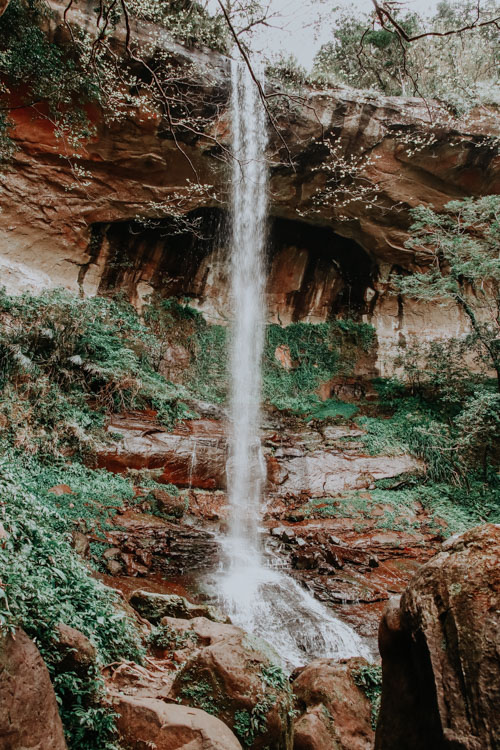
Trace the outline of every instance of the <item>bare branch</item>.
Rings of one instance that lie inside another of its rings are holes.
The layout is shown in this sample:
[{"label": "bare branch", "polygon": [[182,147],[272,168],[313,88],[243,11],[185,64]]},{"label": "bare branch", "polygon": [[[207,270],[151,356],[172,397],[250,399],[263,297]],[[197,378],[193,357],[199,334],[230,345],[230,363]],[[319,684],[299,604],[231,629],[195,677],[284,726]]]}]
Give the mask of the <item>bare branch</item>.
[{"label": "bare branch", "polygon": [[381,4],[376,0],[372,0],[375,9],[375,13],[382,27],[387,30],[392,31],[387,27],[386,22],[389,22],[400,38],[409,43],[427,37],[445,37],[453,35],[458,35],[464,32],[492,25],[500,31],[500,15],[494,18],[484,21],[480,21],[480,6],[478,1],[476,19],[460,28],[446,31],[432,31],[424,32],[411,36],[407,33],[400,23],[395,18],[391,8],[392,3],[388,2]]},{"label": "bare branch", "polygon": [[290,150],[268,106],[264,90],[254,71],[248,55],[240,40],[222,0],[218,0],[219,5],[225,18],[227,24],[242,57],[258,90],[259,96],[264,107],[268,118],[273,129],[286,150],[290,165],[294,168]]}]

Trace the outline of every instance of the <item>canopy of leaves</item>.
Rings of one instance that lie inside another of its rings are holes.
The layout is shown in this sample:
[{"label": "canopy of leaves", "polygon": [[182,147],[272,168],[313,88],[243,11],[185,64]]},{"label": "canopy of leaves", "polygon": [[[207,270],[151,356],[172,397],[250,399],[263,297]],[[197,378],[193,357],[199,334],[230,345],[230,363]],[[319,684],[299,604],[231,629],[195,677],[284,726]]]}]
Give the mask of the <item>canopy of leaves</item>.
[{"label": "canopy of leaves", "polygon": [[[357,88],[372,88],[390,95],[420,95],[442,99],[459,112],[469,109],[478,103],[499,103],[500,43],[498,29],[494,24],[445,37],[426,37],[410,43],[405,42],[395,31],[378,26],[370,16],[347,11],[338,18],[332,33],[332,40],[323,45],[316,57],[313,74],[319,81],[331,83],[344,83]],[[431,18],[422,18],[412,11],[396,11],[395,16],[409,36],[422,31],[444,31],[461,28],[477,18],[477,3],[461,0],[454,2],[442,0]],[[498,6],[493,0],[481,4],[483,19],[498,15]]]}]

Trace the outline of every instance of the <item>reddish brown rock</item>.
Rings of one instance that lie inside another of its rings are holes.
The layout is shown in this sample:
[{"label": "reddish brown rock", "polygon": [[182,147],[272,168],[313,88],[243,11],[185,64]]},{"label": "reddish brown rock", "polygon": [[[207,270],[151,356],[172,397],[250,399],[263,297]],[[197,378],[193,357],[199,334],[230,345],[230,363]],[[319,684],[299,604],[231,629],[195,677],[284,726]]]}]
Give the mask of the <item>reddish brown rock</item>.
[{"label": "reddish brown rock", "polygon": [[[378,349],[371,364],[382,376],[393,372],[399,336],[431,340],[467,333],[467,323],[454,304],[446,307],[397,299],[387,278],[395,265],[411,269],[416,263],[415,252],[405,247],[410,220],[407,209],[421,203],[438,209],[454,198],[500,192],[499,163],[494,145],[498,130],[497,108],[482,106],[458,120],[438,101],[386,96],[339,87],[329,90],[303,87],[303,102],[279,122],[281,133],[295,163],[292,167],[278,138],[271,145],[274,161],[281,149],[282,166],[270,176],[271,214],[282,222],[270,261],[269,306],[277,320],[327,321],[347,300],[365,311],[377,329]],[[218,248],[196,255],[179,252],[160,228],[137,238],[128,264],[112,269],[114,229],[121,224],[124,236],[137,216],[151,216],[151,204],[163,204],[184,193],[183,210],[214,208],[213,192],[220,198],[226,187],[225,166],[203,139],[178,133],[186,159],[171,138],[163,137],[168,127],[159,113],[147,118],[142,110],[130,108],[122,121],[105,124],[96,108],[91,113],[97,136],[82,146],[79,163],[89,176],[90,185],[76,184],[71,164],[60,158],[64,143],[57,138],[41,104],[36,109],[16,106],[11,112],[16,153],[2,174],[5,195],[0,232],[2,282],[12,291],[62,286],[90,294],[111,288],[124,290],[139,308],[145,295],[156,289],[190,297],[215,320],[227,316],[227,275],[216,261]],[[195,98],[211,132],[226,141],[229,134],[226,106],[229,86],[227,57],[181,46],[153,24],[131,20],[133,40],[172,58],[175,66],[187,64],[195,85],[184,93]],[[328,178],[326,136],[341,147],[345,159],[359,161],[357,178],[378,200],[365,208],[360,200],[335,205],[318,195]],[[74,26],[93,27],[86,4],[72,3],[66,19]],[[59,33],[66,2],[49,0],[53,14],[47,21],[53,34]],[[167,374],[184,366],[185,353],[174,349],[165,365]],[[205,194],[189,190],[194,167],[201,183],[215,186]],[[121,22],[116,28],[117,48],[122,48],[126,30]],[[91,242],[91,231],[104,229],[101,243]]]},{"label": "reddish brown rock", "polygon": [[153,499],[157,509],[162,514],[176,518],[181,518],[185,512],[187,504],[187,499],[182,495],[174,495],[169,493],[165,490],[156,488],[150,491],[150,494]]},{"label": "reddish brown rock", "polygon": [[144,750],[149,747],[158,750],[241,750],[241,745],[227,726],[217,718],[199,709],[167,703],[153,698],[135,697],[117,694],[113,698],[113,707],[118,713],[117,726],[120,737],[120,744],[127,750]]},{"label": "reddish brown rock", "polygon": [[374,732],[371,725],[372,707],[366,695],[355,683],[355,675],[362,668],[368,666],[368,662],[360,657],[338,661],[320,659],[301,669],[292,684],[298,716],[295,721],[294,750],[371,750],[373,746]]},{"label": "reddish brown rock", "polygon": [[[286,683],[269,685],[265,678],[271,666],[269,658],[259,647],[265,646],[236,626],[216,623],[203,618],[191,620],[176,620],[166,617],[163,621],[173,628],[180,628],[183,633],[192,631],[201,647],[193,650],[175,677],[169,698],[196,705],[196,701],[208,700],[217,716],[231,728],[238,726],[237,717],[245,717],[249,731],[255,735],[251,746],[253,750],[263,750],[268,747],[278,750],[292,750],[292,725],[290,717],[290,697]],[[206,693],[198,694],[189,689],[201,685],[207,685]],[[259,715],[255,710],[257,706],[261,706]]]},{"label": "reddish brown rock", "polygon": [[74,671],[80,674],[87,674],[95,664],[96,660],[96,648],[85,635],[76,629],[63,623],[59,623],[56,628],[56,633],[57,641],[55,645],[60,657],[58,668],[62,671]]},{"label": "reddish brown rock", "polygon": [[498,707],[500,703],[500,661],[498,657],[500,638],[500,525],[487,524],[447,540],[441,552],[423,566],[402,595],[400,603],[392,601],[380,625],[379,641],[383,668],[382,704],[375,745],[377,750],[461,750],[494,750],[500,747],[500,726],[498,720]]},{"label": "reddish brown rock", "polygon": [[226,493],[219,491],[211,491],[191,490],[188,497],[189,501],[188,508],[189,515],[208,521],[217,521],[227,519],[228,515],[228,499]]},{"label": "reddish brown rock", "polygon": [[189,367],[191,360],[191,356],[188,350],[183,346],[179,344],[175,344],[168,347],[165,352],[159,366],[159,372],[168,380],[172,382],[178,382],[182,383],[185,371]]},{"label": "reddish brown rock", "polygon": [[75,550],[80,556],[84,558],[88,558],[90,554],[90,543],[88,537],[84,534],[78,531],[74,531],[72,534],[72,545]]},{"label": "reddish brown rock", "polygon": [[274,355],[275,358],[284,369],[288,371],[288,370],[292,369],[293,365],[290,349],[288,345],[281,345],[276,347]]},{"label": "reddish brown rock", "polygon": [[[213,566],[218,557],[219,547],[213,534],[181,523],[174,523],[152,515],[142,514],[129,510],[120,516],[117,527],[106,532],[107,540],[113,546],[104,556],[111,556],[107,561],[107,566],[113,574],[119,574],[124,567],[126,574],[134,576],[152,573],[161,573],[166,576],[176,577],[186,571],[191,572],[205,570]],[[116,563],[111,571],[111,563]]]},{"label": "reddish brown rock", "polygon": [[52,487],[47,490],[47,492],[53,494],[57,496],[68,494],[73,494],[72,489],[66,484],[60,484]]},{"label": "reddish brown rock", "polygon": [[[320,600],[330,606],[341,619],[354,627],[357,632],[367,638],[376,653],[378,628],[385,603],[393,595],[402,591],[416,572],[440,547],[434,532],[428,531],[429,516],[418,504],[398,510],[396,520],[392,506],[387,509],[393,524],[407,524],[408,531],[380,528],[386,512],[378,503],[370,503],[367,492],[367,505],[361,512],[349,504],[349,496],[338,498],[338,517],[310,518],[306,513],[298,522],[281,521],[281,525],[275,526],[273,521],[269,521],[271,535],[270,542],[277,554],[287,561],[292,575],[303,583]],[[279,515],[285,514],[285,518],[301,516],[293,507],[291,498],[288,510],[280,510],[281,504],[273,499],[273,506]],[[335,513],[337,509],[330,499],[329,508]],[[299,508],[304,501],[297,497],[295,501]],[[321,517],[321,502],[316,506]]]},{"label": "reddish brown rock", "polygon": [[0,750],[19,750],[23,748],[34,750],[67,750],[62,724],[58,711],[57,702],[47,669],[37,648],[24,631],[18,629],[14,637],[10,634],[2,637],[0,644]]},{"label": "reddish brown rock", "polygon": [[121,434],[122,439],[111,448],[100,450],[98,457],[98,465],[114,472],[123,472],[129,469],[162,469],[160,481],[183,487],[209,489],[220,489],[225,487],[226,477],[226,439],[223,425],[213,420],[192,420],[180,425],[172,432],[168,432],[145,414],[113,416],[108,428],[110,432]]}]

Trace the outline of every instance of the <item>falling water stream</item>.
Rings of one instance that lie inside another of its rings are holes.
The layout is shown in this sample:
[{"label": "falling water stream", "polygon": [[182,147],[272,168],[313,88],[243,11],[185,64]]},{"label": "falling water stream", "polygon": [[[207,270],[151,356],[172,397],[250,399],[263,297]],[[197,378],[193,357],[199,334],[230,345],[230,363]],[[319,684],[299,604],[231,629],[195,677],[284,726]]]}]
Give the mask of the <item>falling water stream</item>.
[{"label": "falling water stream", "polygon": [[233,319],[230,356],[230,407],[229,452],[227,471],[230,518],[228,534],[222,540],[223,560],[218,582],[219,599],[234,623],[269,642],[288,666],[295,666],[317,657],[369,656],[368,650],[354,631],[336,618],[292,578],[279,568],[276,559],[263,548],[260,524],[265,468],[260,441],[261,367],[265,319],[265,261],[268,189],[265,153],[267,142],[265,113],[255,84],[246,65],[232,61],[232,133],[233,140],[231,242],[230,274]]}]

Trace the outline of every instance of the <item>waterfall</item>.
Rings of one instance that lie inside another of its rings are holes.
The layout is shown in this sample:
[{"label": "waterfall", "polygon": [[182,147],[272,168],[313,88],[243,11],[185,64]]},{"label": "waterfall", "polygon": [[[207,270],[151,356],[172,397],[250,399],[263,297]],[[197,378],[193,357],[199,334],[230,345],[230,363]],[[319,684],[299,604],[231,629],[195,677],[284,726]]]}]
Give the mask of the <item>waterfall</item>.
[{"label": "waterfall", "polygon": [[258,525],[264,475],[260,442],[261,368],[264,326],[264,249],[266,241],[267,201],[267,169],[265,154],[267,142],[264,109],[259,101],[257,88],[251,77],[247,66],[232,60],[232,118],[233,152],[231,192],[231,223],[232,229],[230,262],[231,296],[233,315],[230,354],[230,424],[229,443],[230,453],[227,467],[229,500],[231,512],[229,537],[234,548],[234,557],[243,556],[257,563],[261,556]]},{"label": "waterfall", "polygon": [[293,579],[273,564],[273,558],[261,546],[260,518],[265,472],[260,436],[261,371],[265,317],[265,255],[268,188],[265,152],[267,143],[266,116],[255,84],[246,65],[232,61],[232,123],[233,145],[231,222],[232,226],[230,268],[233,321],[231,335],[230,364],[230,407],[229,452],[227,471],[230,518],[228,534],[222,539],[223,561],[218,582],[219,600],[234,623],[271,644],[287,666],[296,666],[317,657],[369,656],[369,652],[352,629],[338,620]]}]

